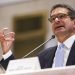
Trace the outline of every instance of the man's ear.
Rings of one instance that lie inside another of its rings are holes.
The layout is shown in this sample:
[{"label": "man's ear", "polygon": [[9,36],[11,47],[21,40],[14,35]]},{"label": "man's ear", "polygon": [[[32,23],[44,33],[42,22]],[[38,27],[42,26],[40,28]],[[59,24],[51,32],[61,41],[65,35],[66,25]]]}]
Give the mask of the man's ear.
[{"label": "man's ear", "polygon": [[74,20],[74,25],[75,23],[75,18]]},{"label": "man's ear", "polygon": [[75,27],[75,18],[74,20],[74,29]]}]

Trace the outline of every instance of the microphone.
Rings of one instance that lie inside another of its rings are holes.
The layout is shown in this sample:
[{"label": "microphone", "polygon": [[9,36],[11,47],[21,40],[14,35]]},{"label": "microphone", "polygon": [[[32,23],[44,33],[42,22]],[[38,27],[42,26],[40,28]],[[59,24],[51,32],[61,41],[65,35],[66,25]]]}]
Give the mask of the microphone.
[{"label": "microphone", "polygon": [[55,38],[55,35],[52,35],[51,38],[50,38],[38,46],[32,50],[24,56],[21,58],[25,58],[26,57],[38,49],[49,41]]}]

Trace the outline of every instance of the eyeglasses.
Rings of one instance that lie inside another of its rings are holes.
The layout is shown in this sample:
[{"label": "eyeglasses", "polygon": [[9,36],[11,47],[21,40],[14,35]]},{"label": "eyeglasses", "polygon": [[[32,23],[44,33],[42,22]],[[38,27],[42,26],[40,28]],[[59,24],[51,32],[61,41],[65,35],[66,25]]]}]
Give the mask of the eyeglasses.
[{"label": "eyeglasses", "polygon": [[67,17],[68,16],[70,15],[66,14],[60,13],[61,14],[54,15],[47,19],[52,23],[54,22],[56,18],[61,19],[63,19]]}]

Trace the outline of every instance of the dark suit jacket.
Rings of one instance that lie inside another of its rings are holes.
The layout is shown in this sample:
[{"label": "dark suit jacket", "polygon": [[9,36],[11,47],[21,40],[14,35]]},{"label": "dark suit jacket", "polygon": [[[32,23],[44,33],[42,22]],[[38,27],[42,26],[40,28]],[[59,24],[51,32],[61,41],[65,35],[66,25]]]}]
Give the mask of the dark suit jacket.
[{"label": "dark suit jacket", "polygon": [[13,55],[11,55],[8,59],[4,60],[3,58],[0,62],[0,63],[4,68],[6,71],[9,61],[15,59]]},{"label": "dark suit jacket", "polygon": [[[49,48],[38,54],[39,59],[41,68],[43,69],[46,68],[51,68],[53,63],[53,61],[57,47],[58,46],[50,48]],[[75,65],[75,41],[74,44],[72,46],[69,56],[67,61],[66,66],[71,65]],[[14,59],[14,56],[12,55],[6,60],[1,60],[0,64],[6,69],[9,61]]]},{"label": "dark suit jacket", "polygon": [[[49,48],[46,50],[42,52],[38,55],[40,63],[42,69],[47,68],[51,68],[53,63],[53,61],[57,47],[58,46],[50,48]],[[75,42],[74,42],[71,49],[69,56],[67,61],[66,66],[71,65],[75,65]]]}]

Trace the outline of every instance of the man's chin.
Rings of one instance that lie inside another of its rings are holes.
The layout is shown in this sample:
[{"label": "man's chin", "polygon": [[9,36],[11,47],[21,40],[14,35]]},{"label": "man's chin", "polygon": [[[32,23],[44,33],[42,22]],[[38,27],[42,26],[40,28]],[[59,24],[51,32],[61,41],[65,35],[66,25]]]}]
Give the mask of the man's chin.
[{"label": "man's chin", "polygon": [[63,31],[57,31],[56,30],[55,35],[60,35],[60,36],[65,34],[65,32]]}]

